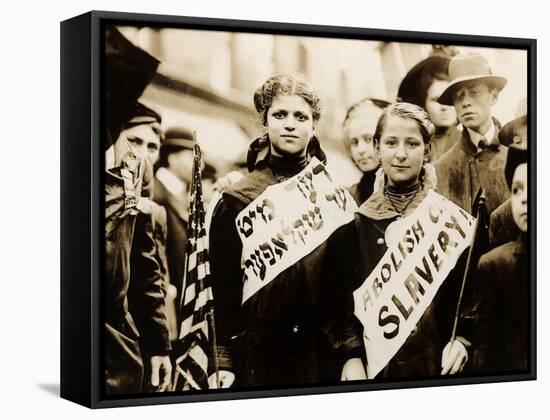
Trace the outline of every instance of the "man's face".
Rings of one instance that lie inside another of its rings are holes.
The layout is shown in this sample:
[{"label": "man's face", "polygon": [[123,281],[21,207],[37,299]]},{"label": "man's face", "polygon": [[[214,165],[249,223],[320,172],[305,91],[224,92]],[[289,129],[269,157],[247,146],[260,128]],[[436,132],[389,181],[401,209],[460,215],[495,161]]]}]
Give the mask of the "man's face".
[{"label": "man's face", "polygon": [[179,151],[172,153],[168,156],[168,160],[169,168],[179,179],[189,184],[191,181],[193,170],[193,151],[188,149],[183,149]]},{"label": "man's face", "polygon": [[474,81],[465,82],[453,93],[453,101],[459,121],[466,127],[478,132],[486,125],[491,117],[491,107],[496,103],[497,95],[497,91],[493,88],[489,88],[485,83]]},{"label": "man's face", "polygon": [[160,140],[160,136],[154,130],[152,124],[142,124],[123,130],[123,133],[132,147],[132,150],[141,157],[149,159],[152,166],[159,160]]},{"label": "man's face", "polygon": [[527,232],[528,226],[527,199],[527,163],[522,164],[517,166],[512,180],[511,191],[512,194],[511,199],[512,212],[513,218],[519,229],[523,232]]}]

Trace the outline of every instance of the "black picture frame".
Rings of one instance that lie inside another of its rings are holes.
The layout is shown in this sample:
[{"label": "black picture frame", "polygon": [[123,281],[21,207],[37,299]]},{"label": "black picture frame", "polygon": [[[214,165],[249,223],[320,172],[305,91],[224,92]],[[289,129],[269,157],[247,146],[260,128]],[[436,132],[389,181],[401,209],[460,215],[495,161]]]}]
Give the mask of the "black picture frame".
[{"label": "black picture frame", "polygon": [[[537,44],[535,39],[527,39],[327,26],[126,13],[99,11],[92,11],[61,23],[61,376],[61,397],[92,408],[98,408],[298,395],[498,382],[532,380],[536,379],[536,170],[536,150]],[[278,389],[236,390],[213,390],[183,394],[166,394],[130,395],[116,398],[103,396],[101,392],[101,347],[100,280],[102,275],[104,218],[103,195],[103,174],[104,160],[101,144],[102,105],[101,101],[102,77],[101,71],[102,33],[104,24],[161,26],[194,29],[302,36],[393,41],[519,49],[527,51],[528,87],[528,125],[530,135],[529,154],[530,261],[529,276],[531,283],[531,348],[529,373],[473,377],[455,377],[385,382],[345,383],[323,386]]]}]

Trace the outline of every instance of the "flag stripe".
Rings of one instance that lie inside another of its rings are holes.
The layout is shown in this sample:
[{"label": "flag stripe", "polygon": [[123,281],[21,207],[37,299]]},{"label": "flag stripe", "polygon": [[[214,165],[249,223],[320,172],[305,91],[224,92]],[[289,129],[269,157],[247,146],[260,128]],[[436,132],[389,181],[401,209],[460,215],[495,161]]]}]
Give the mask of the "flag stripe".
[{"label": "flag stripe", "polygon": [[211,285],[207,235],[206,235],[204,206],[202,200],[201,169],[201,158],[199,145],[195,143],[194,152],[194,158],[193,177],[189,210],[188,237],[186,247],[185,276],[184,283],[186,287],[180,303],[180,326],[179,341],[173,346],[176,357],[176,369],[175,390],[182,391],[193,389],[207,389],[210,370],[209,363],[212,345],[209,341],[209,314],[213,307],[213,299]]},{"label": "flag stripe", "polygon": [[191,283],[191,284],[187,286],[185,293],[184,300],[184,305],[187,305],[194,300],[196,296],[195,283]]}]

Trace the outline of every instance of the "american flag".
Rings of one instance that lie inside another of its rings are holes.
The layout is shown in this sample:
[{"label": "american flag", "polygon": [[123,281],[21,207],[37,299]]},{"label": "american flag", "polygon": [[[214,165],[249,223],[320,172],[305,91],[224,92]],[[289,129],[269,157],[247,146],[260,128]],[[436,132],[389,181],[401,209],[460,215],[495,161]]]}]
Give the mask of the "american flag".
[{"label": "american flag", "polygon": [[[180,317],[181,321],[179,339],[175,347],[176,360],[174,384],[174,390],[179,391],[193,389],[208,389],[208,373],[213,370],[209,365],[209,360],[216,359],[212,353],[216,343],[209,340],[209,322],[213,322],[213,300],[208,252],[208,242],[205,224],[205,213],[202,198],[201,169],[201,153],[199,145],[195,142],[192,187],[189,208],[188,237],[186,248],[184,292],[180,304]],[[215,340],[215,334],[212,334],[211,340]]]}]

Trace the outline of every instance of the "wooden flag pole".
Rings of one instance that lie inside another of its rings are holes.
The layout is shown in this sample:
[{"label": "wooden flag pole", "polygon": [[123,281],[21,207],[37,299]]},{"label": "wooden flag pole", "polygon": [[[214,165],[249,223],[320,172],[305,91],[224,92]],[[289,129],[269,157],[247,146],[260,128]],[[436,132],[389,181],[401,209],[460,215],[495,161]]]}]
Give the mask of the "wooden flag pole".
[{"label": "wooden flag pole", "polygon": [[471,274],[473,267],[473,261],[472,261],[475,249],[477,234],[481,216],[481,209],[485,204],[486,198],[484,188],[478,194],[478,199],[476,200],[477,214],[476,221],[474,227],[474,234],[468,253],[466,265],[462,281],[453,324],[452,332],[450,340],[451,346],[455,340],[459,314],[466,282]]},{"label": "wooden flag pole", "polygon": [[[214,361],[215,377],[216,382],[216,386],[218,389],[220,385],[219,380],[219,366],[217,349],[217,345],[215,323],[214,310],[215,309],[211,308],[207,315],[209,325],[212,337],[212,352]],[[196,132],[197,131],[193,130],[193,140],[194,146],[198,145],[197,139]],[[197,164],[199,165],[199,171],[200,173],[201,163],[200,161],[201,157],[200,154],[198,159],[194,159],[194,165]],[[196,153],[197,149],[196,147],[194,149],[194,153]]]},{"label": "wooden flag pole", "polygon": [[219,388],[220,387],[219,378],[219,368],[217,348],[216,332],[215,325],[214,309],[212,307],[209,312],[208,317],[210,321],[212,334],[212,341],[213,351],[214,365],[216,382],[216,386]]}]

